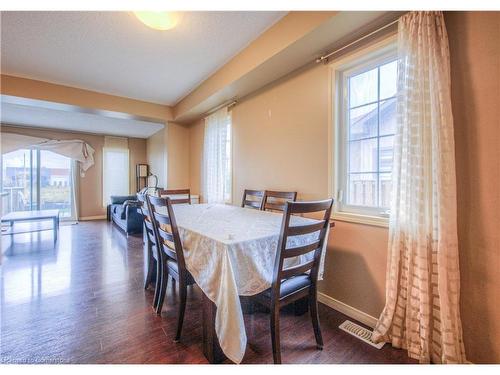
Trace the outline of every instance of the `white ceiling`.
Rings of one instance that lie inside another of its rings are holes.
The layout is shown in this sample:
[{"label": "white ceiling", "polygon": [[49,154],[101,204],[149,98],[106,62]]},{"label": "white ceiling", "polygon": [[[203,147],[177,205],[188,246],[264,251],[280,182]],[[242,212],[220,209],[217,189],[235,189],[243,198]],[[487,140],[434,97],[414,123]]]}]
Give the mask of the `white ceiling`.
[{"label": "white ceiling", "polygon": [[160,31],[147,28],[130,12],[1,12],[1,70],[3,74],[35,79],[157,103],[171,105],[176,103],[278,20],[287,12],[184,12],[180,23],[174,30]]},{"label": "white ceiling", "polygon": [[99,134],[144,138],[149,137],[164,127],[165,125],[142,119],[132,118],[125,117],[125,114],[106,111],[99,113],[79,112],[83,109],[76,109],[71,106],[59,106],[55,103],[33,100],[18,100],[14,98],[2,96],[0,111],[0,123],[6,124],[36,128],[52,129]]}]

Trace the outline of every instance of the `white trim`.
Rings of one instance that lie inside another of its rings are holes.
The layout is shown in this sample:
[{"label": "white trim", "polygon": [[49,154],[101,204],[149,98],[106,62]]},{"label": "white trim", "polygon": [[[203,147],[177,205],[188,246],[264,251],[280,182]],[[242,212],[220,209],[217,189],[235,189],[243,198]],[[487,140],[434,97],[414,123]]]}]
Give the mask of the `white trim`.
[{"label": "white trim", "polygon": [[386,228],[390,227],[389,226],[389,222],[388,218],[377,216],[371,216],[351,213],[343,212],[334,212],[331,216],[333,220],[337,221],[350,222],[352,223],[368,225]]},{"label": "white trim", "polygon": [[86,221],[97,220],[101,220],[106,219],[106,215],[95,215],[97,216],[92,216],[80,217],[78,221]]},{"label": "white trim", "polygon": [[318,292],[318,301],[326,305],[331,308],[340,312],[347,316],[360,322],[372,328],[374,328],[378,320],[378,319],[353,307],[331,297],[323,293]]}]

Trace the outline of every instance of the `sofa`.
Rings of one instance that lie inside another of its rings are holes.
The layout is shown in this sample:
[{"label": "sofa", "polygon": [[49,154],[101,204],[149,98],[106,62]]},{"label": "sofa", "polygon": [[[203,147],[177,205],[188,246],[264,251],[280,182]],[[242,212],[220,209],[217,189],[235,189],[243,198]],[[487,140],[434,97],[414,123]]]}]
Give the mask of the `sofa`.
[{"label": "sofa", "polygon": [[126,234],[134,234],[143,232],[143,217],[141,212],[140,203],[135,195],[131,195],[127,196],[111,196],[111,203],[108,207],[107,215],[108,221],[112,221],[123,230],[124,230]]}]

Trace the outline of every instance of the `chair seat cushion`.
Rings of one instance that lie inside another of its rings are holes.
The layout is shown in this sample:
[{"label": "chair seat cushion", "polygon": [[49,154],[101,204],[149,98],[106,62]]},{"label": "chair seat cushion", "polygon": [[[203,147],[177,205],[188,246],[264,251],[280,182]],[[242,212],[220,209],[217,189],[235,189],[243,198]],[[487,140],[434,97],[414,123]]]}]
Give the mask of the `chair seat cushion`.
[{"label": "chair seat cushion", "polygon": [[[308,274],[299,275],[282,281],[280,289],[280,299],[311,285],[311,281]],[[271,296],[271,288],[270,288],[263,292],[263,295],[270,298]]]}]

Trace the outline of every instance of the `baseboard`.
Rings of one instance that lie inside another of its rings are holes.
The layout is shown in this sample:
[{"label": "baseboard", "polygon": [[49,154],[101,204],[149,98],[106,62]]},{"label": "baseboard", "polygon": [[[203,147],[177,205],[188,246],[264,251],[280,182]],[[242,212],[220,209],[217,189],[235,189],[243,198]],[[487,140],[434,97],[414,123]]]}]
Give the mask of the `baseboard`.
[{"label": "baseboard", "polygon": [[79,220],[80,221],[101,220],[106,219],[106,215],[99,215],[95,216],[92,216],[80,217]]},{"label": "baseboard", "polygon": [[318,292],[318,301],[352,318],[374,329],[378,319],[355,308],[331,297],[323,293]]}]

